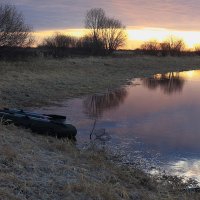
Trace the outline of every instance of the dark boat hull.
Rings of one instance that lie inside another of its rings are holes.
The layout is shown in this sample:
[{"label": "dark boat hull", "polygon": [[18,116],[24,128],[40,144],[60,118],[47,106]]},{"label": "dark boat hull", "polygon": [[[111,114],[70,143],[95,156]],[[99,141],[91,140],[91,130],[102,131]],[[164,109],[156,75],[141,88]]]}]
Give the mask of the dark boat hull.
[{"label": "dark boat hull", "polygon": [[3,109],[5,110],[0,110],[0,117],[3,121],[7,121],[9,123],[13,123],[14,125],[30,129],[34,132],[41,134],[43,134],[53,136],[59,138],[64,138],[75,139],[77,132],[76,128],[73,125],[64,123],[64,118],[63,116],[53,115],[43,115],[35,113],[26,112],[22,110],[15,110]]}]

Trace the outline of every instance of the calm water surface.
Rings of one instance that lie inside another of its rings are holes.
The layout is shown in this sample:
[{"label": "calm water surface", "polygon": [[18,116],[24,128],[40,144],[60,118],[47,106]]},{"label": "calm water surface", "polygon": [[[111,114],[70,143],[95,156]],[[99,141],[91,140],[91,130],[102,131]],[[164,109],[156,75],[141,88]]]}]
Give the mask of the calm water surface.
[{"label": "calm water surface", "polygon": [[139,163],[145,168],[154,166],[165,170],[174,174],[179,174],[198,179],[200,182],[200,71],[190,71],[178,73],[170,73],[163,75],[158,74],[150,78],[138,78],[132,80],[132,84],[112,92],[108,92],[79,99],[75,99],[65,102],[60,107],[52,107],[44,108],[42,111],[46,113],[54,113],[66,115],[69,122],[74,124],[78,130],[77,140],[79,145],[89,141],[89,135],[96,120],[95,131],[104,128],[109,135],[111,140],[105,141],[105,145],[116,151],[121,153],[123,158],[124,162],[128,162]]}]

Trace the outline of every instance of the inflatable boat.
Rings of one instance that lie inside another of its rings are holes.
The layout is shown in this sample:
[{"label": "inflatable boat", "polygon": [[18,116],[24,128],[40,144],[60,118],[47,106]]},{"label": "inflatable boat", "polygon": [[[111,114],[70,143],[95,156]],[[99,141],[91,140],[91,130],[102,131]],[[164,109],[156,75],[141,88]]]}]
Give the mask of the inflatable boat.
[{"label": "inflatable boat", "polygon": [[66,117],[65,116],[57,115],[52,115],[40,114],[32,112],[28,112],[23,110],[15,109],[11,109],[5,108],[1,110],[0,111],[0,115],[1,121],[5,122],[6,123],[13,123],[14,125],[30,129],[34,132],[41,134],[43,134],[53,136],[59,138],[67,138],[75,140],[75,135],[76,137],[77,132],[76,128],[73,125],[65,123],[66,119]]}]

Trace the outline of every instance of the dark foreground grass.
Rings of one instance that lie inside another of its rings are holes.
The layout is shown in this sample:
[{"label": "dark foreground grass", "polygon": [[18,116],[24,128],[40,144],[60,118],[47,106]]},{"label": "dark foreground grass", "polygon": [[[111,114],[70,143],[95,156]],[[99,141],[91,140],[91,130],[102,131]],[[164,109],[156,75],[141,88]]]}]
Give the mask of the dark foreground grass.
[{"label": "dark foreground grass", "polygon": [[48,59],[37,59],[24,62],[0,62],[0,105],[5,106],[22,107],[42,105],[55,101],[61,101],[64,99],[99,92],[103,92],[107,89],[111,89],[119,87],[119,86],[127,83],[131,78],[150,76],[157,73],[163,73],[171,71],[179,71],[195,69],[200,69],[200,57],[142,57],[120,58],[93,58],[95,57],[87,58],[78,58],[58,60]]},{"label": "dark foreground grass", "polygon": [[63,199],[86,200],[90,199],[101,200],[136,199],[153,200],[200,199],[200,195],[183,191],[186,185],[181,182],[181,179],[166,177],[161,180],[146,174],[138,169],[126,166],[121,166],[114,162],[111,162],[113,156],[104,150],[97,148],[92,144],[85,150],[80,150],[73,144],[68,141],[60,140],[43,136],[35,135],[26,130],[19,129],[13,126],[8,126],[0,125],[0,199],[7,200],[12,200],[17,199],[21,200],[30,199]]}]

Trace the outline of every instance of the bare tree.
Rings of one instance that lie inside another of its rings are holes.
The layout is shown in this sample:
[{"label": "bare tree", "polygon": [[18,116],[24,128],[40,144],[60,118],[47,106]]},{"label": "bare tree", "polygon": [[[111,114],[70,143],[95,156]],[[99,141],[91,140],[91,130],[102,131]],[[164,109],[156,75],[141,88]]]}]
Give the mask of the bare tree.
[{"label": "bare tree", "polygon": [[73,36],[63,34],[59,33],[55,33],[55,34],[49,37],[45,38],[39,46],[39,47],[43,49],[44,50],[42,50],[45,56],[52,56],[56,58],[59,58],[68,56],[75,51],[73,50],[77,48],[78,48],[79,42],[80,44],[79,39]]},{"label": "bare tree", "polygon": [[104,27],[101,30],[101,36],[104,46],[104,47],[107,51],[112,52],[118,48],[122,47],[125,44],[126,36],[124,29],[125,31],[125,26],[118,20],[111,18],[106,18]]},{"label": "bare tree", "polygon": [[34,41],[31,33],[32,31],[31,27],[29,25],[25,24],[23,16],[21,12],[18,12],[15,6],[10,5],[6,4],[7,5],[0,4],[0,46],[19,47],[26,47],[31,45]]},{"label": "bare tree", "polygon": [[169,36],[164,42],[160,44],[161,51],[162,51],[164,55],[180,55],[183,50],[184,50],[185,46],[185,44],[183,40],[174,36]]},{"label": "bare tree", "polygon": [[86,15],[85,20],[85,27],[91,31],[91,33],[90,33],[92,36],[94,40],[94,41],[98,40],[100,36],[100,32],[101,30],[104,26],[106,20],[106,16],[104,10],[101,8],[96,8],[89,10]]},{"label": "bare tree", "polygon": [[75,48],[76,46],[76,44],[78,40],[77,38],[72,36],[66,35],[59,33],[55,33],[53,36],[45,38],[40,46],[42,47],[55,48]]},{"label": "bare tree", "polygon": [[125,26],[118,20],[111,18],[107,17],[103,9],[99,8],[95,8],[90,10],[86,13],[85,26],[90,31],[89,35],[91,35],[94,45],[95,48],[102,48],[102,43],[103,45],[103,49],[108,52],[110,53],[115,50],[124,45],[126,38],[125,30]]},{"label": "bare tree", "polygon": [[160,43],[156,40],[149,40],[151,41],[147,41],[142,44],[140,48],[144,51],[145,51],[150,54],[152,55],[156,55],[160,49]]}]

